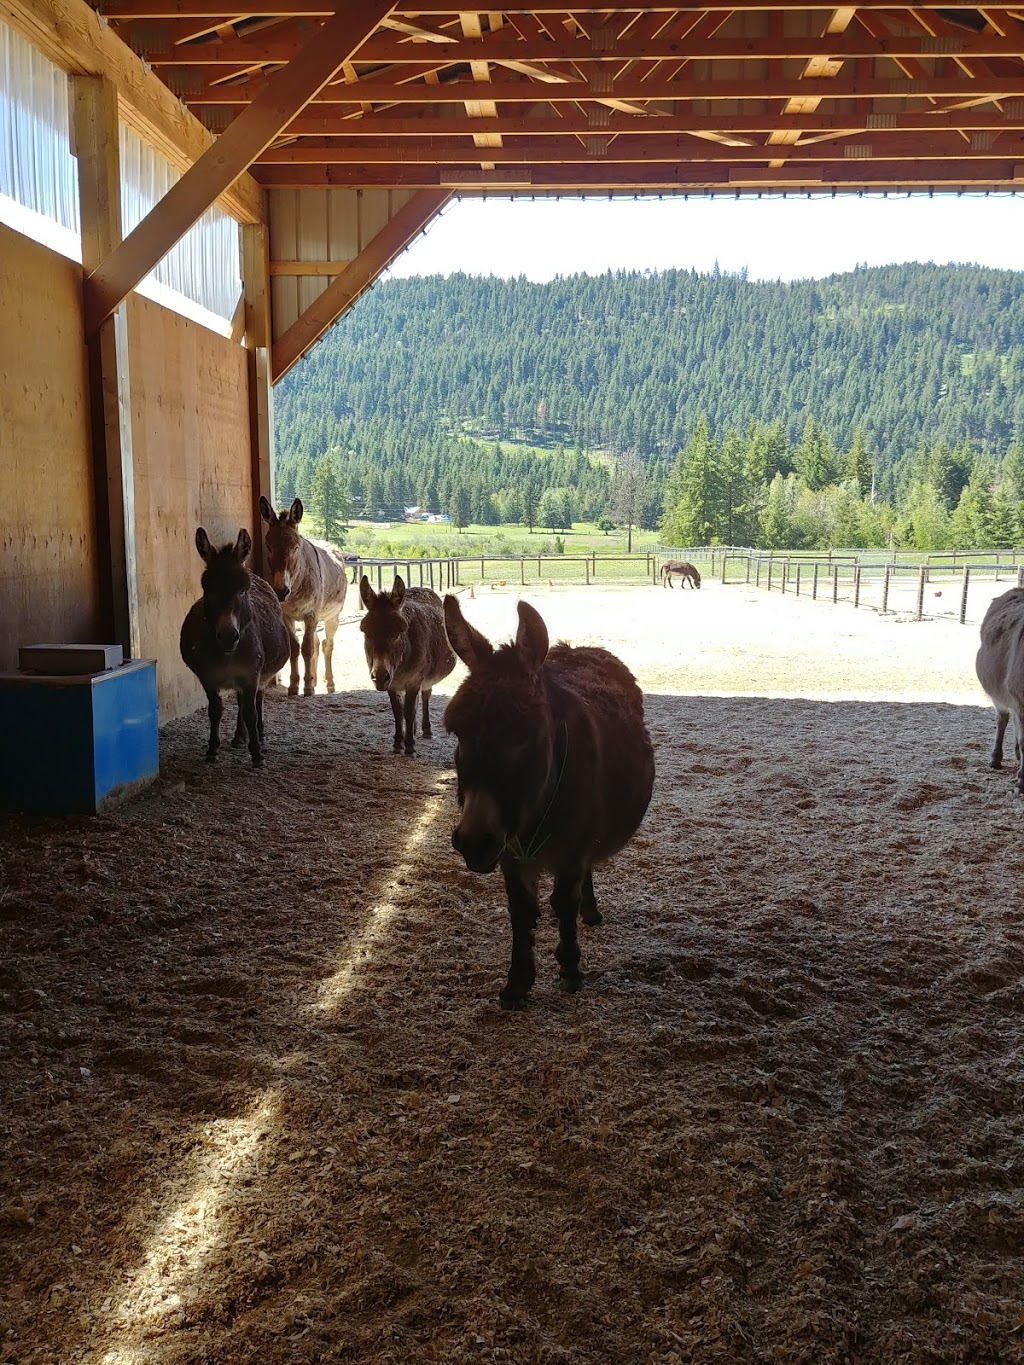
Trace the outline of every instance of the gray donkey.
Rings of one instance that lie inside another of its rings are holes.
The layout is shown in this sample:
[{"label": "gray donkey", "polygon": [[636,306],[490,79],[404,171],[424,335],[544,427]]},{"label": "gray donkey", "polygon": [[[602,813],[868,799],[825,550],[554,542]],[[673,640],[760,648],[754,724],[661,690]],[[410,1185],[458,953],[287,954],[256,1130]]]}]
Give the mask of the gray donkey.
[{"label": "gray donkey", "polygon": [[263,692],[289,659],[293,638],[272,587],[244,566],[252,545],[249,531],[241,529],[235,542],[215,549],[203,527],[198,527],[195,537],[196,548],[207,566],[201,577],[203,596],[190,608],[180,631],[181,658],[202,684],[209,702],[210,735],[206,761],[215,761],[220,743],[219,728],[223,710],[221,691],[234,690],[240,702],[233,747],[239,747],[247,741],[254,767],[263,763]]}]

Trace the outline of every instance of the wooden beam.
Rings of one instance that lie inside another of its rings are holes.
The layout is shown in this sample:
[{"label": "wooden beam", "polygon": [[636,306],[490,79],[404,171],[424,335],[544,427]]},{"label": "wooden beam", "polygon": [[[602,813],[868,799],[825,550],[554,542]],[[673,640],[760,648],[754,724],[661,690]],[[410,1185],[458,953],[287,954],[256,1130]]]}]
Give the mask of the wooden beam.
[{"label": "wooden beam", "polygon": [[[100,590],[104,627],[128,658],[140,658],[140,618],[135,526],[135,504],[131,401],[126,314],[122,307],[88,340],[93,475],[96,497]],[[111,81],[102,76],[72,75],[70,82],[70,119],[73,151],[77,157],[83,269],[88,269],[103,258],[121,239],[120,168],[117,91]]]},{"label": "wooden beam", "polygon": [[271,260],[269,266],[270,276],[311,277],[329,277],[339,275],[353,263],[351,259],[343,260],[318,260],[314,261],[294,260]]},{"label": "wooden beam", "polygon": [[353,50],[392,8],[391,0],[360,0],[359,6],[349,4],[320,29],[294,61],[268,81],[264,90],[240,115],[88,279],[86,290],[86,325],[91,334],[126,295],[261,153],[288,123],[349,59]]},{"label": "wooden beam", "polygon": [[[225,18],[224,0],[104,0],[103,12],[110,19],[168,18]],[[819,10],[833,11],[836,7],[835,0],[771,0],[746,0],[739,6],[736,0],[702,0],[696,11],[746,11],[761,12]],[[549,3],[503,4],[500,11],[503,16],[553,15],[562,18],[570,11],[574,16],[593,15],[606,16],[609,12],[608,0],[580,4],[563,0],[548,0]],[[327,16],[335,11],[331,0],[271,0],[273,14],[277,16]],[[434,17],[450,19],[457,10],[456,5],[421,4],[414,0],[401,0],[393,6],[392,18],[407,16],[413,21]],[[618,6],[615,12],[675,16],[681,12],[679,4],[647,3]],[[942,9],[976,11],[978,0],[943,0]],[[892,0],[866,0],[855,7],[859,10],[893,9]]]},{"label": "wooden beam", "polygon": [[[181,171],[185,171],[213,144],[213,137],[171,92],[115,34],[112,29],[99,23],[95,11],[83,0],[0,0],[0,19],[68,75],[106,76],[116,88],[119,118]],[[220,196],[218,205],[239,221],[259,221],[263,201],[260,189],[250,177],[243,176]]]},{"label": "wooden beam", "polygon": [[[893,59],[934,59],[938,56],[1019,58],[1024,52],[1024,32],[1015,37],[987,33],[937,40],[926,35],[871,34],[863,27],[850,36],[801,37],[663,38],[650,41],[620,40],[611,51],[594,50],[587,41],[565,39],[551,43],[514,43],[506,39],[492,48],[488,40],[453,42],[438,51],[424,45],[381,40],[365,45],[353,58],[359,63],[396,66],[433,64],[466,65],[483,61],[495,62],[534,76],[541,73],[522,69],[555,61],[594,65],[621,65],[627,61],[727,61]],[[267,37],[261,32],[259,36],[231,35],[227,41],[182,44],[150,56],[153,66],[223,65],[238,66],[288,62],[302,48],[299,37]]]},{"label": "wooden beam", "polygon": [[264,496],[274,505],[274,436],[270,366],[271,346],[271,304],[268,229],[262,225],[249,225],[242,228],[242,269],[245,330],[244,334],[247,357],[252,496],[253,560],[255,569],[265,577],[267,573],[265,530],[259,508],[260,497]]},{"label": "wooden beam", "polygon": [[[311,140],[268,150],[257,164],[261,167],[273,165],[438,166],[442,169],[479,163],[479,148],[463,144],[397,146],[391,144],[343,146],[338,139],[324,139],[311,145]],[[941,159],[953,156],[1024,157],[1024,136],[1018,133],[985,140],[988,145],[974,149],[964,145],[957,130],[943,130],[931,135],[898,132],[828,135],[829,147],[817,138],[812,159],[841,156],[896,160],[914,157]],[[622,139],[604,153],[605,159],[621,164],[690,161],[711,161],[737,163],[766,161],[776,157],[806,159],[806,149],[799,145],[725,145],[715,142],[692,143],[679,138]],[[594,159],[591,150],[577,138],[558,140],[546,138],[488,150],[487,159],[495,165],[586,164]]]},{"label": "wooden beam", "polygon": [[[498,166],[490,173],[471,166],[449,168],[385,167],[271,166],[254,168],[258,179],[269,188],[355,188],[448,189],[472,195],[483,191],[507,193],[520,189],[532,193],[646,193],[719,190],[729,186],[729,163],[691,162],[640,164],[595,161],[588,165],[554,165],[519,168]],[[736,166],[736,173],[767,188],[784,188],[803,179],[826,188],[915,188],[924,189],[1022,187],[1019,169],[1024,163],[1010,158],[988,157],[971,160],[905,161],[842,160],[824,164],[809,162],[773,168]]]},{"label": "wooden beam", "polygon": [[[760,77],[752,74],[749,78],[645,80],[631,73],[616,80],[611,97],[584,80],[545,85],[529,80],[480,83],[460,79],[432,85],[365,79],[349,85],[332,84],[308,103],[311,109],[325,105],[394,104],[432,104],[462,103],[469,99],[487,99],[496,103],[603,102],[612,97],[634,101],[750,100],[767,101],[817,95],[825,99],[870,100],[934,96],[944,98],[998,99],[1024,96],[1024,78],[1018,75],[936,77],[929,80],[894,77],[850,78]],[[225,91],[207,90],[198,103],[236,103],[270,81],[237,86]]]},{"label": "wooden beam", "polygon": [[272,374],[275,383],[298,361],[330,326],[344,313],[444,206],[451,196],[449,191],[434,189],[415,194],[389,221],[351,263],[344,273],[338,276],[273,345]]},{"label": "wooden beam", "polygon": [[[479,120],[470,125],[465,118],[447,115],[415,118],[373,114],[364,118],[343,120],[307,110],[289,124],[288,137],[337,137],[356,141],[395,137],[407,146],[420,140],[460,136],[479,131],[531,137],[590,135],[595,131],[586,116],[574,112],[558,117],[520,114]],[[664,114],[656,120],[628,115],[612,115],[600,132],[618,137],[686,135],[712,129],[721,132],[769,133],[777,129],[790,129],[798,134],[856,131],[868,131],[871,111],[863,109],[841,114],[811,114],[777,115],[766,113],[697,115],[687,114]],[[883,129],[927,131],[948,129],[965,130],[977,129],[1008,130],[1024,127],[1024,101],[1017,113],[995,107],[969,112],[922,110],[903,111],[887,116]]]}]

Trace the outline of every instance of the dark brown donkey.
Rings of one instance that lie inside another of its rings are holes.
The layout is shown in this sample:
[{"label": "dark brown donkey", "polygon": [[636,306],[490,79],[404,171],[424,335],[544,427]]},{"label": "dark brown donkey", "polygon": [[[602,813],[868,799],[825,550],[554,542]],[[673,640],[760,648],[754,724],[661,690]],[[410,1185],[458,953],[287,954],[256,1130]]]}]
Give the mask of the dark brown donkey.
[{"label": "dark brown donkey", "polygon": [[[325,634],[323,650],[327,692],[335,692],[332,662],[334,639],[347,595],[346,563],[341,553],[328,543],[312,541],[300,535],[296,529],[302,518],[304,507],[297,497],[286,511],[276,514],[265,496],[259,502],[261,515],[268,526],[266,537],[270,583],[282,604],[285,617],[293,626],[300,621],[303,627],[301,650],[304,663],[304,696],[312,695],[316,688],[318,643],[316,632],[318,622],[323,621]],[[299,691],[298,646],[297,638],[293,643],[288,694],[295,697]]]},{"label": "dark brown donkey", "polygon": [[667,561],[661,568],[663,587],[666,583],[670,590],[673,586],[671,576],[676,575],[681,577],[681,587],[685,586],[688,580],[693,588],[697,589],[701,588],[701,577],[695,566],[685,561]]},{"label": "dark brown donkey", "polygon": [[195,537],[196,548],[207,566],[202,576],[203,597],[190,608],[180,631],[181,658],[201,682],[208,698],[210,729],[207,762],[215,761],[219,745],[219,729],[223,708],[220,691],[235,691],[239,699],[238,723],[232,745],[239,747],[247,741],[254,767],[263,763],[263,695],[266,685],[286,663],[293,638],[272,588],[262,579],[246,570],[245,563],[252,547],[249,531],[241,529],[235,542],[217,549],[211,545],[205,528],[198,527]]},{"label": "dark brown donkey", "polygon": [[433,736],[428,715],[432,687],[450,674],[456,662],[445,633],[441,599],[430,588],[406,587],[402,578],[396,574],[391,592],[374,592],[365,574],[360,581],[360,597],[367,611],[359,626],[364,636],[364,647],[371,678],[378,691],[387,691],[393,712],[395,725],[394,753],[403,749],[403,704],[397,695],[404,690],[404,751],[411,756],[415,749],[416,698],[422,693],[422,734],[425,739]]},{"label": "dark brown donkey", "polygon": [[445,709],[444,724],[459,739],[455,755],[461,816],[451,840],[471,871],[486,873],[501,865],[512,924],[511,966],[499,1000],[505,1008],[521,1007],[535,979],[534,932],[539,915],[537,885],[541,871],[555,874],[550,903],[559,925],[558,958],[562,987],[575,992],[582,984],[576,916],[591,925],[600,923],[591,870],[620,850],[638,829],[650,801],[655,771],[651,741],[645,724],[642,693],[625,664],[603,649],[556,644],[551,650],[544,621],[530,605],[519,602],[519,626],[515,642],[497,649],[464,619],[457,598],[448,595],[443,606],[449,641],[471,672]]}]

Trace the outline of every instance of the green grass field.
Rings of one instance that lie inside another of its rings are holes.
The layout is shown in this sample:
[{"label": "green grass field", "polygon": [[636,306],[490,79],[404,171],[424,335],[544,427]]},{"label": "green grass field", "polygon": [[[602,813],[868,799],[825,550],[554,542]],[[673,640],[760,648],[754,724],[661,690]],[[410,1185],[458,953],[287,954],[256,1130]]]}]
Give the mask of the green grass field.
[{"label": "green grass field", "polygon": [[[604,554],[621,555],[626,552],[626,533],[619,529],[606,535],[592,523],[576,523],[571,530],[557,531],[511,526],[468,526],[462,531],[445,524],[413,523],[379,523],[352,521],[345,532],[344,548],[367,557],[431,557],[485,555],[494,556],[528,554]],[[656,532],[633,530],[633,553],[656,542]],[[309,517],[310,528],[302,527],[306,534],[320,535],[320,528],[313,517]],[[558,550],[557,541],[562,541],[563,551]]]}]

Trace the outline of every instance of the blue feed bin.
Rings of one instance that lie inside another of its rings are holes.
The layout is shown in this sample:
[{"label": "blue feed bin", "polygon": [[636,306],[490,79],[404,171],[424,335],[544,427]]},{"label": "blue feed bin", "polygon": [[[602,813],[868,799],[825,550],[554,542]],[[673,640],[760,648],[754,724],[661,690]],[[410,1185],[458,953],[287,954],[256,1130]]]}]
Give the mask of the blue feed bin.
[{"label": "blue feed bin", "polygon": [[0,731],[3,735],[4,756],[0,763],[0,809],[37,814],[91,814],[153,780],[158,775],[158,716],[155,660],[136,660],[100,672],[69,675],[18,673],[0,675]]}]

